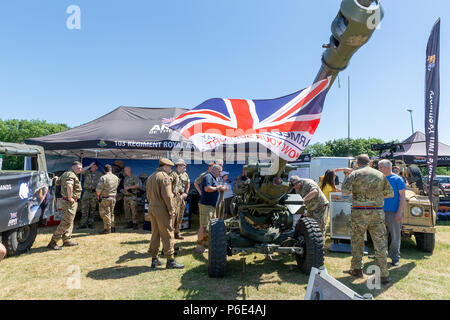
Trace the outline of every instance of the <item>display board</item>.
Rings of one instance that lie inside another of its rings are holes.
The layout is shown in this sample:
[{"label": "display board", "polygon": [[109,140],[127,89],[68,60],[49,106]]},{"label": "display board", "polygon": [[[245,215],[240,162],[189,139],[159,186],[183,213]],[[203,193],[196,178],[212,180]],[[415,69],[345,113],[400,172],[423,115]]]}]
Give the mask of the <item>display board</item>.
[{"label": "display board", "polygon": [[[329,199],[330,205],[330,233],[332,239],[341,239],[350,240],[350,229],[351,217],[352,197],[351,195],[345,196],[340,192],[332,192]],[[365,242],[367,239],[367,232],[365,235]]]}]

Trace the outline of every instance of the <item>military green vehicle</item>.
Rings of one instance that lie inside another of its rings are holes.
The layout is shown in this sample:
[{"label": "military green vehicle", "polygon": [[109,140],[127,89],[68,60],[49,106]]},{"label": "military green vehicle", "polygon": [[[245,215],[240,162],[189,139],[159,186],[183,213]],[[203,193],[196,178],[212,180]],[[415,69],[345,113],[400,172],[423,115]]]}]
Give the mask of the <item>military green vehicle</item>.
[{"label": "military green vehicle", "polygon": [[[287,164],[285,160],[278,159],[270,164],[254,163],[249,162],[244,168],[247,172],[246,178],[236,191],[239,200],[236,204],[236,217],[225,220],[215,219],[211,220],[209,227],[208,273],[210,277],[223,277],[226,272],[226,257],[243,252],[259,252],[271,257],[274,253],[291,255],[295,257],[300,270],[308,274],[312,267],[321,267],[323,263],[323,241],[321,231],[315,220],[305,217],[297,218],[304,208],[302,199],[299,195],[290,193],[292,188],[288,180],[288,173],[297,167]],[[379,0],[343,0],[338,14],[332,24],[332,35],[328,44],[324,45],[325,51],[322,57],[322,65],[314,81],[316,82],[331,76],[330,87],[340,71],[345,69],[354,53],[368,41],[384,15]]]},{"label": "military green vehicle", "polygon": [[[437,216],[436,213],[437,208],[433,208],[429,200],[420,168],[415,164],[407,165],[403,160],[395,160],[390,156],[386,156],[393,164],[401,169],[401,174],[407,183],[405,193],[406,201],[406,205],[403,211],[402,230],[402,236],[409,237],[414,236],[416,241],[417,249],[426,252],[433,253],[435,245],[436,221]],[[391,156],[395,151],[399,151],[402,147],[402,143],[388,143],[386,144],[375,144],[371,146],[372,150],[382,152],[389,149]],[[377,167],[375,163],[374,167]]]},{"label": "military green vehicle", "polygon": [[51,185],[52,183],[48,175],[44,151],[43,147],[21,144],[0,142],[0,154],[6,157],[11,156],[24,158],[27,165],[27,170],[3,170],[0,166],[0,239],[6,248],[8,256],[18,255],[27,251],[31,248],[35,240],[37,233],[38,224],[51,216],[54,209],[54,205]]}]

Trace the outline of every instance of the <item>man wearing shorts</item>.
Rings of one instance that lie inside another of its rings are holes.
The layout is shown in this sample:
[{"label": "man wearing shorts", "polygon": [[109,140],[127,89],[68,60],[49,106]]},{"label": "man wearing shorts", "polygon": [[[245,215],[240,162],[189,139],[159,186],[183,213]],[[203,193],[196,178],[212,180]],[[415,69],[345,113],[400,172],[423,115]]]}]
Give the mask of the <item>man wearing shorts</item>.
[{"label": "man wearing shorts", "polygon": [[202,192],[199,204],[200,227],[198,233],[198,245],[196,249],[197,252],[202,253],[205,251],[205,246],[206,248],[208,243],[209,221],[212,219],[216,218],[216,209],[218,202],[219,196],[219,192],[225,190],[225,187],[219,184],[217,179],[220,175],[222,167],[218,165],[214,165],[211,171],[204,176],[201,186],[201,190]]}]

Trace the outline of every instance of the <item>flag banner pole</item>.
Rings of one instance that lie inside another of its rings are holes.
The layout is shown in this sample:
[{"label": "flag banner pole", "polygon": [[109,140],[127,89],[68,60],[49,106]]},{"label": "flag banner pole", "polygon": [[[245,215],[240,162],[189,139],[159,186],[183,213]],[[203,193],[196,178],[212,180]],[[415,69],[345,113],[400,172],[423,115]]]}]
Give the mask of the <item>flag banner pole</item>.
[{"label": "flag banner pole", "polygon": [[[438,124],[440,92],[439,56],[440,50],[440,17],[434,25],[429,38],[426,51],[426,63],[425,86],[425,124],[426,146],[426,154],[428,169],[428,180],[429,184],[428,189],[428,193],[431,204],[433,204],[432,198],[433,196],[433,180],[436,170],[438,155]],[[439,208],[433,208],[437,211]]]}]

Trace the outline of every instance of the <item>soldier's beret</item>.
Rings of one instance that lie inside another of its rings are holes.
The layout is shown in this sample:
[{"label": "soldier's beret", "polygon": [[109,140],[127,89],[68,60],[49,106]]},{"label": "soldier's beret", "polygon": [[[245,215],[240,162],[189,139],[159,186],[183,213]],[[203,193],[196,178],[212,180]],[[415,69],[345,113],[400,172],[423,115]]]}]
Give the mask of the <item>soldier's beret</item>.
[{"label": "soldier's beret", "polygon": [[125,166],[123,161],[121,160],[115,160],[113,163],[113,165],[119,167],[123,169],[124,167]]},{"label": "soldier's beret", "polygon": [[177,160],[175,164],[175,165],[179,166],[177,165],[182,165],[186,166],[186,164],[184,160],[180,158],[180,159]]},{"label": "soldier's beret", "polygon": [[160,158],[159,161],[159,165],[161,166],[165,165],[174,166],[174,163],[170,160],[166,158]]}]

